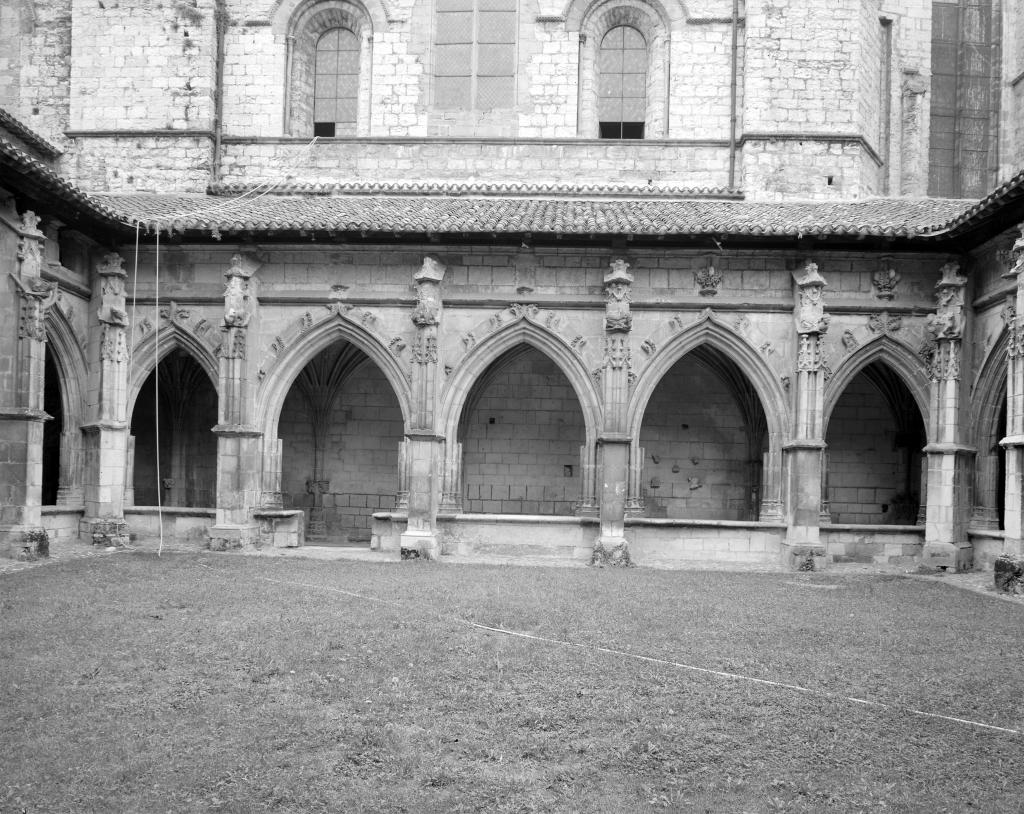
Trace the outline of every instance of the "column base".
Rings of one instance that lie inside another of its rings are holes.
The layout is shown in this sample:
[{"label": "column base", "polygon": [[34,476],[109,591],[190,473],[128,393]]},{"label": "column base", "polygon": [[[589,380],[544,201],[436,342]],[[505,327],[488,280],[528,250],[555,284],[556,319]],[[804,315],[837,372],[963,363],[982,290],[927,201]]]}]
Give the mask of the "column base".
[{"label": "column base", "polygon": [[955,543],[935,542],[926,542],[923,547],[921,564],[926,567],[950,569],[958,571],[969,571],[973,566],[973,546],[968,542]]},{"label": "column base", "polygon": [[225,524],[211,526],[208,531],[208,539],[206,547],[213,551],[223,551],[237,549],[245,547],[258,547],[260,540],[259,525]]},{"label": "column base", "polygon": [[49,540],[46,530],[39,526],[14,525],[12,526],[0,526],[0,555],[11,559],[30,561],[49,557]]},{"label": "column base", "polygon": [[435,533],[431,531],[408,529],[400,535],[400,556],[402,560],[412,560],[416,559],[437,560],[440,555],[440,546]]},{"label": "column base", "polygon": [[788,570],[809,572],[825,570],[827,564],[826,546],[820,541],[820,531],[818,527],[808,526],[791,526],[787,533],[787,538],[781,546],[781,560],[783,567]]},{"label": "column base", "polygon": [[607,566],[618,567],[628,567],[632,566],[627,540],[623,537],[599,537],[595,543],[590,562],[591,566],[603,567]]},{"label": "column base", "polygon": [[79,539],[99,547],[127,547],[130,543],[130,536],[127,523],[123,518],[83,518],[79,523]]}]

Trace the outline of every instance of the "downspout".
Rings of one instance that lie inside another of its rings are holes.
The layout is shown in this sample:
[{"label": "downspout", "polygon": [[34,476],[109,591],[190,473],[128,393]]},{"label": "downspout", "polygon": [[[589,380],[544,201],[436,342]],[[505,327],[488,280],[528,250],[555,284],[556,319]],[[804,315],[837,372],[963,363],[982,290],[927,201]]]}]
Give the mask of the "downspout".
[{"label": "downspout", "polygon": [[292,135],[291,130],[291,119],[290,112],[294,46],[295,36],[290,33],[286,38],[286,52],[285,79],[283,103],[283,131],[286,136]]},{"label": "downspout", "polygon": [[593,137],[583,132],[583,106],[584,102],[583,95],[583,67],[584,51],[587,40],[587,35],[581,31],[578,36],[578,59],[577,92],[577,136]]},{"label": "downspout", "polygon": [[221,175],[221,162],[223,119],[224,74],[225,66],[225,45],[228,16],[224,4],[225,0],[216,0],[215,15],[215,27],[216,49],[214,102],[215,106],[214,117],[214,149],[211,173],[213,183],[219,182]]},{"label": "downspout", "polygon": [[730,106],[729,164],[728,185],[729,192],[735,189],[736,175],[736,159],[737,125],[738,53],[738,32],[739,0],[733,0],[731,27],[731,46],[732,52],[731,57]]},{"label": "downspout", "polygon": [[670,130],[671,88],[671,29],[666,26],[665,43],[664,72],[665,72],[665,104],[664,121],[662,131],[662,138],[668,138]]}]

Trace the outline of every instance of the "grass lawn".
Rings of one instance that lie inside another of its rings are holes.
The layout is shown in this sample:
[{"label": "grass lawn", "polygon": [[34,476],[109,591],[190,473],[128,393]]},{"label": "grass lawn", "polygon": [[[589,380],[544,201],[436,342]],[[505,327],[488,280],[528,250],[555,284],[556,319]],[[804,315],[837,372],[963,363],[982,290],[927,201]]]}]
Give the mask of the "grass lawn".
[{"label": "grass lawn", "polygon": [[[664,810],[692,812],[1024,812],[1024,737],[909,713],[912,708],[1024,730],[1024,606],[917,580],[896,577],[536,568],[335,562],[219,555],[150,555],[137,553],[71,561],[0,576],[0,682],[0,811],[123,812],[520,812],[622,812]],[[583,648],[571,648],[483,631],[462,620],[814,688],[818,695],[695,672]],[[859,705],[837,696],[854,696],[892,704],[893,710]],[[386,600],[375,602],[346,595],[346,590]]]}]

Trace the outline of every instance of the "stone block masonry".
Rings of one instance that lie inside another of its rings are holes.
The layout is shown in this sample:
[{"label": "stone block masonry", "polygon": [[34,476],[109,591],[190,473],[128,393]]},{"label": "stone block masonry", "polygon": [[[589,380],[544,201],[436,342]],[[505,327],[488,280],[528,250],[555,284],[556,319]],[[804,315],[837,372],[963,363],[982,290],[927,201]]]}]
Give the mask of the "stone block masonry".
[{"label": "stone block masonry", "polygon": [[499,360],[471,399],[462,420],[463,476],[465,490],[464,511],[497,514],[525,514],[570,515],[581,496],[580,446],[585,442],[585,430],[579,401],[571,385],[555,364],[537,350],[527,350],[502,364]]}]

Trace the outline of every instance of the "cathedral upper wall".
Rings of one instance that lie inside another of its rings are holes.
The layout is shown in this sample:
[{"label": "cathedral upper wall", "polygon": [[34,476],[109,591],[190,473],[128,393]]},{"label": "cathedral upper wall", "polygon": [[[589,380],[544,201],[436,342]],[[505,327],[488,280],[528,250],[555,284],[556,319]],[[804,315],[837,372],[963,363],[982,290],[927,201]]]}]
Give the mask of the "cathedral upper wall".
[{"label": "cathedral upper wall", "polygon": [[2,0],[10,56],[0,61],[0,102],[46,137],[67,148],[62,170],[94,191],[202,191],[210,182],[256,183],[288,177],[297,182],[470,180],[483,182],[590,183],[599,181],[739,191],[751,200],[836,200],[881,195],[976,197],[1010,175],[1021,156],[1022,48],[1004,47],[1021,42],[1024,0],[987,0],[980,25],[960,33],[991,55],[984,109],[952,110],[974,129],[985,124],[979,141],[949,153],[931,130],[942,125],[943,85],[933,87],[932,59],[944,30],[930,1],[834,0],[825,12],[819,0],[267,0],[256,3],[204,0],[43,3]]}]

